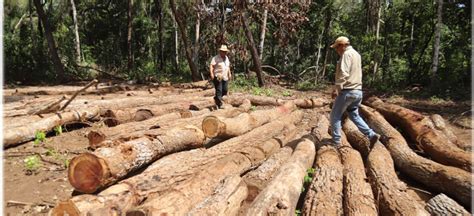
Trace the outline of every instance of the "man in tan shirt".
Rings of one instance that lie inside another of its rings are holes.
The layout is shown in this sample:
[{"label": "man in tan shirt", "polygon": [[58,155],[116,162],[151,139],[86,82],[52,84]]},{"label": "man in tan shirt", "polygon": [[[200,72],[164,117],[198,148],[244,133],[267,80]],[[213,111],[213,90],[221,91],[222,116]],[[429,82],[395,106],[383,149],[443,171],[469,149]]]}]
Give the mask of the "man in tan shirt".
[{"label": "man in tan shirt", "polygon": [[226,45],[222,45],[219,50],[219,54],[213,57],[210,64],[210,76],[213,83],[216,91],[214,99],[216,104],[219,109],[222,105],[222,96],[227,95],[228,89],[228,81],[231,77],[230,66],[230,62],[227,56],[228,49]]},{"label": "man in tan shirt", "polygon": [[381,137],[373,131],[360,116],[358,110],[362,100],[363,95],[362,88],[362,76],[361,55],[350,45],[349,38],[342,36],[337,38],[330,48],[334,48],[340,57],[337,64],[336,71],[336,77],[335,84],[332,95],[335,99],[330,116],[330,120],[332,132],[331,134],[334,144],[339,147],[341,143],[341,120],[344,112],[347,111],[349,118],[353,121],[360,131],[366,135],[370,140],[371,146]]}]

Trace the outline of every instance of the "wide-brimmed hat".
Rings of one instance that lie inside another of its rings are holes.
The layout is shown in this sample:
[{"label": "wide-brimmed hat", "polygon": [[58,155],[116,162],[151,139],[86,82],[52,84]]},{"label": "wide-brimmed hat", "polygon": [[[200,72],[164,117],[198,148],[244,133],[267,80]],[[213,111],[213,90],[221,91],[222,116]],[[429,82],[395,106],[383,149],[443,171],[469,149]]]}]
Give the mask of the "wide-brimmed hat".
[{"label": "wide-brimmed hat", "polygon": [[229,51],[227,47],[227,45],[221,45],[220,49],[218,50],[221,51],[228,52]]},{"label": "wide-brimmed hat", "polygon": [[337,38],[332,45],[330,45],[331,48],[335,48],[336,47],[340,44],[350,44],[350,42],[348,38],[344,36],[341,36]]}]

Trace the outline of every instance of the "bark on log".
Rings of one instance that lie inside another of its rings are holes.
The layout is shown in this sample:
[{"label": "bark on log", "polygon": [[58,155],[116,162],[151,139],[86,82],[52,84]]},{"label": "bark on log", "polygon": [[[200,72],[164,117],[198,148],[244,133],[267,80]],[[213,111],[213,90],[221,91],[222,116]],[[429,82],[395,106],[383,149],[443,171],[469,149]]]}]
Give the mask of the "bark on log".
[{"label": "bark on log", "polygon": [[408,133],[411,139],[417,142],[424,152],[428,154],[434,161],[444,164],[461,168],[467,171],[471,171],[472,161],[472,155],[469,153],[464,151],[449,141],[447,137],[430,127],[427,122],[431,122],[429,118],[409,109],[396,105],[385,103],[381,100],[377,98],[371,98],[366,102],[378,111],[392,124],[399,126]]},{"label": "bark on log", "polygon": [[407,192],[407,188],[406,184],[400,181],[396,175],[394,165],[389,153],[381,143],[376,143],[370,153],[367,162],[369,177],[373,187],[375,196],[376,196],[379,202],[379,210],[381,215],[428,215],[422,206],[412,197]]},{"label": "bark on log", "polygon": [[341,156],[343,164],[343,172],[344,178],[343,182],[344,186],[343,190],[344,194],[344,215],[353,216],[362,215],[378,215],[377,209],[372,189],[368,182],[363,161],[359,152],[350,147],[345,135],[343,134],[341,141],[344,147],[340,149]]},{"label": "bark on log", "polygon": [[228,138],[238,136],[247,132],[259,126],[269,122],[279,117],[289,113],[293,111],[297,107],[292,103],[290,102],[278,107],[274,109],[266,110],[259,110],[249,113],[243,113],[233,118],[222,118],[214,116],[209,116],[205,118],[202,122],[202,128],[205,135],[210,138],[218,137],[221,138]]},{"label": "bark on log", "polygon": [[28,114],[31,115],[36,115],[48,113],[55,112],[59,110],[60,108],[60,103],[68,98],[64,95],[60,98],[60,99],[49,103],[39,109],[35,109],[28,111]]},{"label": "bark on log", "polygon": [[214,100],[211,98],[205,98],[205,100],[201,100],[196,102],[184,101],[180,101],[176,103],[168,104],[135,107],[131,108],[127,108],[118,110],[113,110],[109,109],[105,111],[104,117],[109,118],[104,122],[107,126],[111,127],[128,122],[133,121],[142,121],[150,118],[154,116],[158,116],[163,115],[167,113],[179,111],[183,111],[191,109],[209,107],[214,105]]},{"label": "bark on log", "polygon": [[167,131],[164,134],[156,136],[147,136],[118,144],[112,147],[104,147],[96,149],[94,152],[82,154],[72,159],[69,166],[68,173],[68,179],[72,186],[78,191],[86,193],[93,193],[98,189],[116,182],[124,177],[128,174],[152,162],[165,155],[187,149],[202,147],[205,139],[203,132],[199,128],[192,126],[178,127]]},{"label": "bark on log", "polygon": [[346,119],[343,124],[343,130],[352,147],[358,151],[359,151],[365,161],[369,154],[370,150],[370,144],[368,138],[358,130],[357,126],[350,120]]},{"label": "bark on log", "polygon": [[303,180],[306,174],[306,170],[312,166],[316,152],[314,143],[308,139],[302,139],[298,144],[290,159],[278,171],[275,176],[264,190],[260,192],[246,212],[246,215],[293,215],[303,186]]},{"label": "bark on log", "polygon": [[338,151],[333,146],[325,145],[317,150],[316,168],[315,166],[316,171],[314,174],[313,179],[306,195],[302,211],[302,215],[316,215],[320,214],[327,215],[343,215],[343,168]]},{"label": "bark on log", "polygon": [[429,117],[432,121],[435,128],[440,131],[451,141],[460,148],[466,151],[471,151],[472,147],[471,144],[468,144],[458,138],[449,127],[443,117],[437,114],[434,114]]},{"label": "bark on log", "polygon": [[251,171],[243,176],[243,179],[247,186],[249,194],[246,198],[245,202],[249,204],[254,201],[255,197],[263,190],[273,177],[274,175],[285,162],[291,157],[293,150],[290,146],[285,146],[273,155],[261,165],[256,169]]},{"label": "bark on log", "polygon": [[48,114],[44,114],[40,116],[38,115],[29,115],[14,117],[7,117],[3,119],[4,129],[5,130],[12,128],[18,127],[30,124],[52,116],[56,115],[57,114],[49,113]]},{"label": "bark on log", "polygon": [[402,135],[385,120],[381,114],[370,108],[365,106],[361,106],[361,111],[367,122],[376,132],[385,136],[382,141],[389,151],[397,167],[404,173],[435,191],[444,193],[466,206],[470,206],[472,188],[471,184],[472,174],[461,169],[454,167],[446,166],[420,156],[411,150]]},{"label": "bark on log", "polygon": [[225,179],[216,189],[213,195],[206,199],[201,203],[187,213],[187,215],[223,215],[230,216],[237,215],[242,202],[246,198],[248,194],[248,190],[246,185],[240,176],[235,175]]},{"label": "bark on log", "polygon": [[[331,137],[328,132],[329,122],[325,116],[321,116],[318,121],[318,125],[313,129],[312,134],[317,141],[316,143],[318,147],[316,162],[315,167],[316,171],[313,176],[313,179],[308,188],[308,191],[305,197],[302,212],[303,215],[327,214],[330,215],[343,215],[343,166],[341,162],[340,155],[333,145],[327,145]],[[327,198],[331,196],[331,200]]]},{"label": "bark on log", "polygon": [[[197,149],[189,151],[172,154],[165,157],[152,164],[144,171],[140,174],[122,181],[121,183],[111,186],[97,195],[84,195],[76,196],[70,199],[70,203],[76,207],[81,214],[94,213],[94,211],[106,211],[114,209],[120,212],[124,212],[136,206],[146,198],[153,194],[161,194],[169,190],[171,185],[180,185],[194,180],[195,174],[210,164],[235,152],[249,152],[242,148],[250,147],[259,143],[265,143],[260,148],[259,152],[266,155],[270,153],[274,145],[278,145],[285,142],[284,138],[287,133],[285,130],[289,124],[293,124],[302,120],[302,114],[299,110],[288,115],[255,129],[250,132],[238,137],[223,142],[209,149]],[[267,139],[278,135],[283,135],[283,138],[274,138],[270,140]]]},{"label": "bark on log", "polygon": [[[181,124],[199,126],[202,122],[203,118],[207,115],[207,111],[203,114],[198,116],[194,116],[190,118],[185,118],[186,116],[181,115],[181,113],[173,113],[153,118],[137,123],[128,123],[114,127],[110,128],[105,128],[100,130],[91,131],[88,136],[89,142],[90,147],[94,149],[100,146],[104,145],[108,145],[111,143],[101,143],[106,140],[123,139],[130,139],[130,137],[138,137],[142,136],[143,131],[148,130],[152,128],[168,128],[176,126]],[[243,112],[247,112],[250,108],[250,102],[247,100],[237,108],[222,109],[213,112],[213,115],[227,117],[232,117],[237,115]],[[127,131],[127,134],[122,132]],[[180,118],[184,118],[186,119],[178,119]]]},{"label": "bark on log", "polygon": [[184,83],[172,85],[175,87],[178,88],[195,88],[208,89],[212,88],[212,87],[211,83],[207,80],[205,80],[201,81],[188,83]]},{"label": "bark on log", "polygon": [[[211,195],[216,186],[227,176],[232,175],[241,174],[264,161],[272,154],[279,149],[281,144],[271,139],[268,141],[255,143],[255,145],[247,146],[254,141],[240,144],[246,146],[238,151],[230,154],[208,166],[204,170],[200,172],[189,182],[179,185],[164,193],[157,195],[153,195],[154,198],[148,197],[147,201],[140,208],[154,215],[169,214],[176,214],[180,215],[185,214],[207,197]],[[233,209],[233,212],[237,212],[239,209]],[[180,200],[179,204],[176,200]]]},{"label": "bark on log", "polygon": [[247,99],[251,101],[252,105],[257,106],[278,106],[282,105],[286,102],[291,101],[299,108],[315,108],[322,107],[329,104],[329,101],[320,98],[316,99],[315,98],[305,99],[293,99],[289,100],[285,99],[285,100],[272,97],[262,96],[248,95],[244,95],[236,94],[228,97],[224,97],[224,102],[231,104],[235,106],[234,104],[239,104],[241,100]]},{"label": "bark on log", "polygon": [[428,201],[426,208],[428,212],[432,215],[436,216],[451,215],[461,215],[466,216],[471,215],[471,214],[455,201],[450,198],[444,194],[439,194]]},{"label": "bark on log", "polygon": [[53,116],[45,118],[27,125],[14,128],[10,128],[4,131],[4,148],[8,147],[24,142],[32,140],[35,138],[35,133],[38,131],[48,132],[57,126],[63,125],[70,122],[79,121],[89,120],[98,116],[99,112],[99,108],[89,108],[89,109],[74,111],[69,112],[59,113]]}]

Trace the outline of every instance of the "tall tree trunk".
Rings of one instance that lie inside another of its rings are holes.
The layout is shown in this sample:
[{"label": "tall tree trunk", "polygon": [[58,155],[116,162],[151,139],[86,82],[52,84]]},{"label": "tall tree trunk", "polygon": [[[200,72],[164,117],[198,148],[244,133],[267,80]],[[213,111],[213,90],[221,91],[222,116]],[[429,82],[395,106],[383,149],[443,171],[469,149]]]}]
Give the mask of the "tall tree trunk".
[{"label": "tall tree trunk", "polygon": [[243,29],[245,32],[246,37],[248,45],[250,49],[254,66],[254,68],[256,72],[259,86],[262,87],[265,85],[262,76],[261,62],[256,48],[252,34],[249,27],[246,19],[245,12],[241,11],[241,20]]},{"label": "tall tree trunk", "polygon": [[42,25],[43,23],[44,30],[48,44],[51,59],[52,59],[55,70],[58,76],[58,81],[63,81],[65,77],[65,73],[64,70],[63,65],[59,57],[56,44],[54,40],[50,25],[48,21],[48,19],[43,9],[43,7],[40,1],[41,0],[33,0],[38,14],[39,20],[40,18]]},{"label": "tall tree trunk", "polygon": [[179,41],[178,36],[179,38],[178,32],[178,28],[176,20],[173,15],[173,20],[174,38],[174,42],[175,48],[174,59],[175,71],[178,71],[179,59]]},{"label": "tall tree trunk", "polygon": [[193,62],[192,53],[191,47],[188,46],[188,39],[186,31],[186,22],[183,18],[183,14],[179,11],[178,10],[175,3],[175,0],[170,0],[170,5],[178,27],[179,29],[185,50],[186,58],[190,67],[192,75],[192,80],[195,81],[199,81],[199,77],[198,70],[195,63]]},{"label": "tall tree trunk", "polygon": [[[332,24],[332,9],[331,7],[327,9],[326,16],[326,20],[324,30],[325,28],[325,33],[323,37],[324,38],[323,41],[328,41],[328,37],[330,36],[330,31]],[[322,72],[321,77],[325,77],[326,67],[329,55],[329,47],[327,44],[328,44],[327,42],[325,46],[324,49],[324,59]]]},{"label": "tall tree trunk", "polygon": [[75,39],[76,55],[76,61],[78,64],[81,63],[81,57],[80,40],[78,30],[77,14],[76,7],[74,1],[75,0],[70,0],[71,4],[74,25]]},{"label": "tall tree trunk", "polygon": [[133,67],[132,40],[132,16],[133,0],[128,0],[128,10],[127,15],[128,25],[127,30],[128,28],[127,35],[127,43],[128,61],[128,71],[130,76],[131,72],[131,71]]},{"label": "tall tree trunk", "polygon": [[32,4],[33,6],[32,0],[30,0],[28,1],[29,17],[30,20],[29,25],[30,23],[31,36],[33,44],[32,48],[37,44],[36,39],[35,33],[34,33],[33,16],[33,11]]},{"label": "tall tree trunk", "polygon": [[164,19],[163,13],[163,9],[162,0],[156,0],[156,5],[158,13],[158,23],[159,33],[158,31],[159,37],[159,60],[160,70],[163,70],[164,66],[164,52],[163,33],[163,17]]},{"label": "tall tree trunk", "polygon": [[260,57],[259,55],[260,60],[262,60],[264,47],[264,43],[266,30],[266,26],[268,13],[268,9],[266,8],[265,7],[263,14],[263,19],[261,27],[260,42],[259,47],[259,51]]},{"label": "tall tree trunk", "polygon": [[443,0],[437,0],[438,7],[437,8],[437,20],[435,34],[435,38],[433,48],[433,58],[432,65],[431,84],[431,88],[434,90],[438,82],[438,68],[439,60],[440,40],[441,36],[442,20],[442,16]]},{"label": "tall tree trunk", "polygon": [[196,65],[197,70],[199,70],[199,65],[198,61],[200,45],[199,43],[200,37],[200,28],[201,10],[201,6],[199,2],[196,3],[197,10],[196,15],[195,34],[194,46],[193,51],[193,61]]},{"label": "tall tree trunk", "polygon": [[373,80],[372,80],[374,83],[377,77],[377,73],[378,67],[380,60],[379,55],[380,57],[378,50],[379,41],[380,23],[381,23],[380,20],[382,11],[382,7],[380,5],[378,8],[377,16],[376,33],[374,55],[374,59],[373,76]]}]

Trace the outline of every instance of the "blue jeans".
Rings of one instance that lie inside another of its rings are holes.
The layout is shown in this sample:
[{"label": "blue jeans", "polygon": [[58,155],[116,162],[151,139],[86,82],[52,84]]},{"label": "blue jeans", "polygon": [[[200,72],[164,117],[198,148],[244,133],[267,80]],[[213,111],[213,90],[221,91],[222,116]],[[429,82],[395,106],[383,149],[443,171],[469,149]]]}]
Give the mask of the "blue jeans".
[{"label": "blue jeans", "polygon": [[358,110],[362,100],[363,95],[361,90],[342,90],[337,96],[333,105],[332,110],[330,114],[330,122],[332,130],[332,137],[333,141],[337,144],[341,144],[341,123],[342,117],[344,112],[347,111],[349,117],[355,124],[361,132],[370,138],[376,134],[366,123],[360,116]]}]

